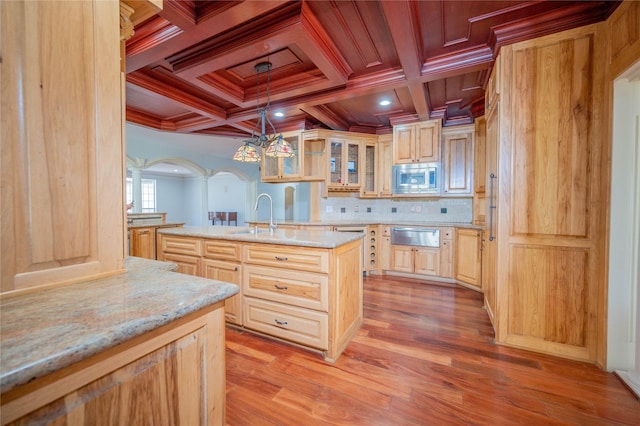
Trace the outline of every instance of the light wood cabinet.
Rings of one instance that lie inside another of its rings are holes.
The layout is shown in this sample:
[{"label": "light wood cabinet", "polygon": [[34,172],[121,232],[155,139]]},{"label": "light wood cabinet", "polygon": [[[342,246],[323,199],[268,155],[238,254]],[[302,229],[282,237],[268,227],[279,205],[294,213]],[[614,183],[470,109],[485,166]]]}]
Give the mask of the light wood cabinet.
[{"label": "light wood cabinet", "polygon": [[378,143],[378,164],[377,168],[378,172],[377,174],[378,182],[378,198],[390,197],[393,195],[392,192],[393,144],[393,135],[391,134],[379,136]]},{"label": "light wood cabinet", "polygon": [[[497,280],[497,241],[495,237],[498,227],[499,213],[498,174],[498,142],[500,123],[499,109],[500,105],[499,97],[494,97],[491,109],[486,111],[486,125],[487,129],[486,136],[486,173],[485,178],[487,195],[485,204],[486,222],[486,229],[483,239],[483,247],[481,285],[484,293],[485,307],[492,323],[496,329],[496,321],[495,314],[497,310],[496,284]],[[500,68],[500,58],[497,59],[493,74]]]},{"label": "light wood cabinet", "polygon": [[439,275],[440,251],[438,248],[421,247],[398,245],[391,245],[391,262],[390,269],[397,272],[426,275]]},{"label": "light wood cabinet", "polygon": [[379,192],[378,188],[379,182],[378,176],[379,154],[379,150],[377,140],[372,139],[362,141],[363,160],[362,175],[361,179],[362,183],[360,194],[360,198],[373,198],[377,197]]},{"label": "light wood cabinet", "polygon": [[474,225],[483,226],[486,224],[486,204],[487,200],[486,187],[487,167],[486,162],[487,153],[486,118],[483,116],[476,118],[475,123],[474,152],[474,169],[473,178],[474,186],[473,209],[473,217],[472,221]]},{"label": "light wood cabinet", "polygon": [[302,176],[302,171],[301,162],[303,158],[301,149],[302,145],[301,141],[302,137],[301,132],[283,133],[284,140],[289,143],[293,152],[295,153],[295,157],[270,157],[265,155],[266,148],[261,150],[261,177],[263,182],[274,182],[300,180]]},{"label": "light wood cabinet", "polygon": [[[43,1],[0,1],[2,66],[2,154],[1,158],[2,200],[1,228],[12,232],[2,232],[0,291],[5,292],[67,282],[122,271],[125,254],[124,194],[123,189],[124,164],[123,115],[120,73],[119,2],[88,1],[64,3]],[[81,23],[82,36],[78,36],[79,27],[68,22]]]},{"label": "light wood cabinet", "polygon": [[325,180],[325,141],[314,138],[312,134],[308,135],[300,131],[283,133],[283,137],[290,145],[295,155],[294,157],[284,158],[278,158],[265,156],[263,148],[261,155],[262,160],[261,173],[261,178],[263,182],[269,182],[273,183],[282,182],[321,181]]},{"label": "light wood cabinet", "polygon": [[361,324],[363,318],[362,305],[363,301],[362,276],[362,239],[333,249],[258,243],[244,243],[218,239],[176,236],[160,233],[158,246],[160,260],[171,260],[183,265],[194,261],[194,274],[240,284],[241,290],[225,307],[228,322],[243,326],[247,329],[289,341],[323,351],[326,360],[333,361],[340,355]]},{"label": "light wood cabinet", "polygon": [[386,271],[391,269],[391,227],[388,225],[379,225],[378,230],[380,237],[380,243],[378,249],[378,262],[380,266],[380,271]]},{"label": "light wood cabinet", "polygon": [[449,227],[444,228],[440,228],[440,237],[441,241],[440,250],[440,256],[439,276],[446,278],[453,278],[454,261],[453,242],[453,236],[456,229]]},{"label": "light wood cabinet", "polygon": [[[495,310],[496,342],[585,361],[596,361],[598,349],[607,346],[598,333],[605,321],[606,304],[602,300],[606,285],[602,270],[606,268],[604,252],[607,231],[608,155],[605,84],[607,42],[604,23],[586,26],[503,47],[500,53],[499,110],[497,192],[500,196],[496,237],[498,247],[494,262],[498,260],[495,295],[497,301]],[[491,132],[488,118],[488,139]]]},{"label": "light wood cabinet", "polygon": [[200,275],[200,270],[202,251],[202,243],[199,239],[190,237],[171,236],[161,235],[158,239],[158,260],[165,261],[170,261],[175,263],[179,266],[177,272],[198,276]]},{"label": "light wood cabinet", "polygon": [[172,323],[28,384],[3,394],[2,422],[14,424],[168,424],[185,425],[204,424],[219,425],[225,422],[225,371],[224,322],[221,302],[194,313]]},{"label": "light wood cabinet", "polygon": [[458,228],[456,232],[455,246],[456,248],[456,259],[455,278],[459,281],[470,285],[479,289],[481,288],[481,265],[482,245],[481,230]]},{"label": "light wood cabinet", "polygon": [[362,241],[358,240],[334,249],[326,249],[266,244],[246,244],[243,249],[244,276],[243,281],[243,314],[245,328],[321,350],[325,353],[325,359],[335,361],[358,328],[362,320]]},{"label": "light wood cabinet", "polygon": [[201,271],[203,277],[236,284],[240,287],[240,292],[232,297],[225,300],[225,317],[227,322],[241,326],[243,323],[241,302],[242,298],[241,275],[240,263],[241,257],[241,248],[240,244],[234,242],[214,240],[203,240],[203,257]]},{"label": "light wood cabinet", "polygon": [[431,120],[423,122],[399,125],[393,127],[393,163],[398,164],[431,162],[440,161],[440,150],[441,120]]},{"label": "light wood cabinet", "polygon": [[156,259],[156,236],[154,227],[148,227],[144,228],[140,228],[130,229],[130,255],[150,259]]},{"label": "light wood cabinet", "polygon": [[442,145],[443,157],[442,168],[443,180],[442,195],[470,195],[473,190],[473,145],[475,129],[473,125],[468,126],[459,126],[448,128],[443,131],[443,141]]},{"label": "light wood cabinet", "polygon": [[356,140],[349,138],[330,137],[327,141],[327,147],[329,152],[328,159],[327,187],[329,191],[345,191],[358,190],[361,186],[360,167],[363,167],[362,156],[362,148],[360,140]]}]

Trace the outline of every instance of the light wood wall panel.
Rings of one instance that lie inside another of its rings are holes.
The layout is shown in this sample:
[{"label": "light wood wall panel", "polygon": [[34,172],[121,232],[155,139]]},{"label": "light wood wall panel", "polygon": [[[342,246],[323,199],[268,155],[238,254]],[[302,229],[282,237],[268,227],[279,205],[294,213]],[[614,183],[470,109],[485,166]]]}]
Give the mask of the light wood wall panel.
[{"label": "light wood wall panel", "polygon": [[[607,202],[605,196],[608,183],[607,143],[603,136],[606,125],[604,115],[604,87],[606,39],[605,23],[583,27],[503,47],[500,54],[501,79],[499,105],[498,197],[497,264],[495,321],[497,342],[595,363],[598,358],[598,342],[606,337],[598,334],[598,326],[606,319],[598,314],[603,283],[599,271],[606,266],[603,251]],[[487,138],[495,138],[488,119]]]},{"label": "light wood wall panel", "polygon": [[581,347],[586,344],[587,319],[586,315],[588,303],[587,298],[590,284],[586,273],[587,261],[587,251],[582,249],[569,250],[550,247],[528,246],[512,246],[510,267],[512,272],[513,284],[509,289],[509,333],[541,339],[546,341]]},{"label": "light wood wall panel", "polygon": [[67,2],[62,8],[59,2],[13,1],[1,3],[2,94],[2,269],[1,292],[23,289],[120,271],[124,256],[123,157],[121,89],[119,67],[119,7],[117,2]]},{"label": "light wood wall panel", "polygon": [[513,233],[581,237],[587,237],[588,208],[591,178],[589,153],[593,142],[589,135],[591,116],[591,87],[593,79],[593,33],[573,39],[553,40],[542,45],[514,51],[513,60],[514,76],[512,86],[514,96],[514,137],[518,139],[514,147],[514,159],[512,195],[514,200],[513,219]]}]

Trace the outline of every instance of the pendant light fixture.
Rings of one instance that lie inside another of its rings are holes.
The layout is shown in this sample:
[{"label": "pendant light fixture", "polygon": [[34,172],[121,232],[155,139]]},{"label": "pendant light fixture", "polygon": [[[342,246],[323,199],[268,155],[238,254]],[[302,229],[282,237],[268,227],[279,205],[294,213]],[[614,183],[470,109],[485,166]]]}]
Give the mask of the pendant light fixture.
[{"label": "pendant light fixture", "polygon": [[[259,75],[266,72],[267,76],[267,98],[265,106],[257,110],[259,117],[250,139],[245,140],[245,144],[238,149],[233,158],[233,160],[244,162],[259,162],[260,158],[258,152],[253,146],[265,149],[265,156],[273,157],[286,158],[295,157],[295,152],[287,141],[283,137],[281,133],[277,134],[275,127],[269,118],[268,113],[270,106],[270,72],[273,65],[269,62],[261,62],[254,66],[257,76],[257,105],[259,105]],[[260,125],[260,134],[255,133]],[[272,133],[267,133],[268,128],[272,129]]]}]

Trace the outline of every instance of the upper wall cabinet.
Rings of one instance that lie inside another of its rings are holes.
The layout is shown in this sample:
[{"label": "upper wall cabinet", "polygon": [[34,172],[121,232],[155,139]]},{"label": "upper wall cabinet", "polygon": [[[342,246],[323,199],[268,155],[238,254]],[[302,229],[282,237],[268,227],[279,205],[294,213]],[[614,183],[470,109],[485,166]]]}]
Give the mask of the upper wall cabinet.
[{"label": "upper wall cabinet", "polygon": [[316,181],[324,179],[324,157],[325,143],[307,135],[300,131],[283,133],[283,137],[289,144],[295,154],[295,157],[282,158],[270,157],[265,155],[265,149],[262,150],[262,158],[261,177],[263,182],[283,182],[306,181]]},{"label": "upper wall cabinet", "polygon": [[377,197],[379,192],[378,186],[379,186],[378,172],[379,158],[379,149],[376,136],[368,139],[364,139],[362,143],[363,167],[361,168],[362,174],[361,180],[362,182],[360,193],[360,198],[370,198]]},{"label": "upper wall cabinet", "polygon": [[393,163],[398,164],[431,162],[435,162],[440,161],[440,144],[441,120],[430,120],[430,121],[394,126],[393,133]]},{"label": "upper wall cabinet", "polygon": [[[123,179],[124,171],[122,88],[120,69],[120,24],[119,3],[110,1],[55,2],[2,1],[0,5],[2,19],[1,38],[2,107],[1,111],[2,143],[1,168],[2,189],[1,288],[3,292],[65,282],[122,271],[125,246]],[[81,25],[66,25],[70,21]]]},{"label": "upper wall cabinet", "polygon": [[442,147],[443,155],[442,168],[443,180],[442,195],[470,195],[473,191],[473,146],[475,129],[473,125],[466,125],[447,128],[443,130],[443,140]]}]

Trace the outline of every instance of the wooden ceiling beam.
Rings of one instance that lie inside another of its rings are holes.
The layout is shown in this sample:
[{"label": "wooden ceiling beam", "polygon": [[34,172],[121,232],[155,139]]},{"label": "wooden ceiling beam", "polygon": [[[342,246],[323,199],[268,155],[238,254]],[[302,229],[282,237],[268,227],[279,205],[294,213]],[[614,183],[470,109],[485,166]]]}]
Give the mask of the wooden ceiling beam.
[{"label": "wooden ceiling beam", "polygon": [[223,108],[213,105],[199,97],[178,88],[174,85],[151,77],[144,73],[136,72],[127,75],[127,82],[147,91],[152,94],[162,96],[171,100],[189,110],[210,118],[218,120],[222,120],[226,119],[226,112]]},{"label": "wooden ceiling beam", "polygon": [[163,9],[158,15],[170,22],[177,27],[184,31],[186,31],[196,26],[197,20],[195,3],[193,1],[177,0],[164,0],[163,5]]},{"label": "wooden ceiling beam", "polygon": [[327,107],[323,105],[316,106],[308,106],[304,107],[303,111],[316,119],[321,122],[328,127],[333,130],[340,130],[347,131],[349,128],[349,123],[343,120],[336,114]]},{"label": "wooden ceiling beam", "polygon": [[[291,1],[288,0],[275,0],[271,1],[248,1],[238,2],[232,7],[223,9],[220,13],[206,15],[192,30],[173,37],[169,40],[160,37],[155,44],[151,44],[144,50],[131,54],[127,51],[126,65],[127,73],[137,70],[147,65],[161,60],[182,50],[187,46],[193,45],[217,35],[222,34],[254,17],[263,15],[281,7]],[[135,35],[128,42],[135,42]]]}]

